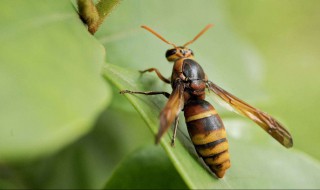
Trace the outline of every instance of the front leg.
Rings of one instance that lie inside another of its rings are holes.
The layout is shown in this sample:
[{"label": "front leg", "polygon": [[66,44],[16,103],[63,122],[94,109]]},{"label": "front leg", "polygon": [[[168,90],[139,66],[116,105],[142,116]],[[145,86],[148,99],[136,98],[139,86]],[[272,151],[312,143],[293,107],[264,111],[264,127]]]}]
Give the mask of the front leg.
[{"label": "front leg", "polygon": [[145,92],[137,91],[124,90],[120,91],[120,94],[124,94],[127,93],[132,94],[136,94],[151,95],[157,95],[161,94],[168,98],[169,98],[170,94],[170,93],[162,91],[149,91]]},{"label": "front leg", "polygon": [[150,68],[142,71],[138,71],[143,74],[143,73],[148,72],[154,72],[152,71],[156,72],[157,76],[164,82],[170,84],[171,83],[169,79],[165,78],[159,71],[158,69],[154,68]]}]

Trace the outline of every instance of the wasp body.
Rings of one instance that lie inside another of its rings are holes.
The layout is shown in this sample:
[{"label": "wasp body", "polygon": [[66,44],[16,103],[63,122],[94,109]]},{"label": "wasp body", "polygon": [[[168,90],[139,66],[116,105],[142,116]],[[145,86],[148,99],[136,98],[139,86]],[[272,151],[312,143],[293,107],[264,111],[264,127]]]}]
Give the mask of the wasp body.
[{"label": "wasp body", "polygon": [[205,91],[207,88],[232,107],[239,113],[249,118],[255,122],[274,138],[283,145],[288,148],[293,145],[292,137],[289,133],[279,122],[269,115],[249,105],[210,81],[202,68],[194,59],[194,52],[186,46],[192,43],[213,25],[208,25],[192,40],[182,46],[178,46],[166,40],[160,35],[147,26],[141,26],[168,44],[173,45],[174,48],[167,50],[166,57],[169,62],[174,62],[173,68],[170,80],[162,76],[160,72],[155,68],[151,68],[140,72],[142,73],[155,71],[159,78],[165,82],[171,84],[173,90],[171,94],[162,91],[158,92],[151,91],[147,92],[142,92],[125,90],[120,92],[123,93],[154,95],[161,94],[167,97],[168,101],[160,114],[160,126],[159,131],[156,137],[156,143],[158,143],[163,135],[173,123],[175,123],[172,141],[173,146],[176,135],[176,131],[178,126],[178,115],[183,109],[190,138],[199,156],[201,156],[210,169],[221,179],[224,175],[226,170],[230,167],[230,163],[226,133],[222,120],[214,108],[209,102],[205,101]]},{"label": "wasp body", "polygon": [[220,178],[224,176],[225,170],[229,168],[230,164],[228,148],[228,142],[226,138],[226,134],[224,126],[221,119],[212,105],[206,101],[201,99],[194,99],[189,101],[184,107],[184,114],[186,121],[188,132],[197,152],[204,160],[204,161],[216,175]]},{"label": "wasp body", "polygon": [[[228,149],[228,144],[223,123],[213,106],[205,100],[205,93],[207,76],[201,66],[193,59],[193,51],[179,47],[176,49],[168,50],[166,54],[167,59],[175,61],[171,78],[172,83],[171,84],[174,89],[175,87],[175,81],[180,80],[184,80],[184,102],[186,102],[183,109],[188,131],[192,141],[198,154],[203,158],[205,162],[218,177],[223,177],[225,170],[230,167],[230,163]],[[177,54],[177,51],[185,57],[180,58]]]}]

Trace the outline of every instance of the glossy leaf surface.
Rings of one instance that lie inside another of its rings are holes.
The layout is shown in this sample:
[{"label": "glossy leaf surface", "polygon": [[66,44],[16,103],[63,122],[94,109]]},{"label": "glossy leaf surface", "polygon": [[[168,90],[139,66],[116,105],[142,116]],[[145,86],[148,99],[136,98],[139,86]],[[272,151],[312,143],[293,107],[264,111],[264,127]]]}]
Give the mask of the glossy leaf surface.
[{"label": "glossy leaf surface", "polygon": [[[284,148],[252,122],[235,119],[225,119],[225,123],[228,134],[230,145],[230,151],[232,166],[227,172],[226,176],[222,179],[217,179],[210,173],[206,169],[201,163],[199,158],[194,154],[194,150],[186,131],[184,124],[180,125],[180,139],[174,148],[170,146],[170,141],[171,133],[166,135],[162,139],[161,144],[167,153],[176,169],[189,187],[198,189],[209,188],[276,188],[315,188],[319,187],[320,167],[319,163],[306,155],[293,149],[286,149]],[[146,90],[142,84],[154,84],[147,87],[151,90],[157,85],[156,78],[148,74],[141,76],[137,71],[133,71],[109,64],[104,67],[104,76],[119,89]],[[158,115],[162,107],[166,100],[164,97],[146,97],[142,95],[135,95],[127,94],[127,98],[141,115],[155,136],[159,124]]]},{"label": "glossy leaf surface", "polygon": [[89,130],[97,116],[106,104],[110,97],[109,90],[99,75],[105,54],[103,47],[87,33],[72,4],[67,1],[3,1],[1,10],[0,49],[0,99],[1,103],[0,114],[0,160],[16,161],[28,159],[53,152],[78,138]]}]

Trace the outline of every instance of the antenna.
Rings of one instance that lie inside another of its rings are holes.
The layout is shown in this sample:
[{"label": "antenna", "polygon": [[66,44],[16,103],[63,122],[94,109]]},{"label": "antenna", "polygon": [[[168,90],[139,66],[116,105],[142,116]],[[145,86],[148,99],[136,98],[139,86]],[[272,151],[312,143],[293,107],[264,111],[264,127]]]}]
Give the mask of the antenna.
[{"label": "antenna", "polygon": [[200,36],[204,34],[207,30],[213,26],[215,26],[213,24],[209,24],[201,31],[200,32],[200,33],[195,36],[192,40],[183,45],[183,47],[185,47],[190,44],[197,40]]},{"label": "antenna", "polygon": [[170,42],[165,39],[159,34],[152,29],[147,26],[143,25],[141,27],[145,29],[153,34],[166,43],[170,45],[173,45],[175,49],[177,46],[176,45]]}]

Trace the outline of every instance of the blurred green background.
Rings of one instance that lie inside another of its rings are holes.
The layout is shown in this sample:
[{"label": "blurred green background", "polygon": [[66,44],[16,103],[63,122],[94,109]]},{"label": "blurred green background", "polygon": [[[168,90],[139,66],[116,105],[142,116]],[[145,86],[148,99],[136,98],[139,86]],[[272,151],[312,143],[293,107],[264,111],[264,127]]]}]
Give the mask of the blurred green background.
[{"label": "blurred green background", "polygon": [[268,107],[273,110],[275,114],[281,115],[286,124],[292,132],[295,142],[295,147],[300,149],[319,159],[320,157],[320,151],[318,147],[320,134],[319,127],[318,108],[320,105],[317,99],[320,95],[320,82],[319,78],[320,64],[320,22],[316,19],[320,17],[319,9],[320,5],[318,1],[282,1],[232,1],[229,5],[232,20],[235,30],[239,32],[255,46],[263,56],[265,62],[266,72],[265,86],[272,100]]},{"label": "blurred green background", "polygon": [[[305,153],[315,160],[315,169],[319,169],[320,151],[318,147],[320,142],[319,114],[320,80],[320,21],[320,2],[316,0],[303,1],[299,0],[246,0],[236,1],[208,0],[194,1],[170,0],[158,1],[152,0],[122,1],[106,20],[94,36],[90,36],[76,13],[75,2],[61,1],[3,1],[1,9],[0,50],[0,102],[0,188],[90,188],[117,187],[119,177],[124,175],[122,167],[136,163],[147,163],[151,159],[162,164],[146,165],[144,174],[141,178],[161,176],[166,183],[154,179],[154,184],[164,185],[160,187],[187,188],[186,183],[162,149],[153,147],[154,137],[141,117],[125,97],[118,94],[119,89],[109,80],[104,81],[100,75],[104,64],[116,65],[128,71],[128,76],[135,71],[156,66],[164,75],[169,76],[171,72],[171,65],[165,60],[164,53],[169,46],[139,27],[143,24],[150,26],[169,40],[177,44],[182,44],[191,39],[208,23],[215,23],[214,27],[189,47],[195,52],[196,59],[203,67],[212,81],[253,105],[275,116],[286,126],[293,136],[295,149]],[[252,143],[274,143],[270,137],[255,126],[244,129],[245,133],[240,139],[252,138]],[[229,128],[231,141],[237,142],[237,128],[230,126],[233,120],[247,121],[223,109],[218,109]],[[271,187],[261,183],[254,184],[236,182],[232,177],[224,182],[244,188]],[[145,185],[153,179],[143,181],[128,181],[128,187],[149,187]],[[147,74],[147,79],[139,80],[146,83],[145,88],[154,88],[154,74]],[[126,167],[129,176],[136,174],[138,169]],[[169,87],[158,82],[155,86],[170,91]],[[161,105],[156,105],[157,109],[155,115],[161,110]],[[148,173],[153,168],[159,173]],[[284,150],[279,145],[275,149]],[[240,171],[239,175],[246,174]]]}]

